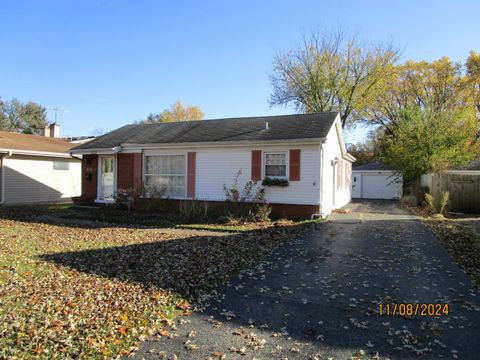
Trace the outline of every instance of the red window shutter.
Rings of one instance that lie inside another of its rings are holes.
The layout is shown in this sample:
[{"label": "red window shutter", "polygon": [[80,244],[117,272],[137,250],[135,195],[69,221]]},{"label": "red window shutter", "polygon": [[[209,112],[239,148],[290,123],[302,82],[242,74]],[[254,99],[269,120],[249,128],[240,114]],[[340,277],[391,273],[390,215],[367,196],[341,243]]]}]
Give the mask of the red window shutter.
[{"label": "red window shutter", "polygon": [[290,149],[289,170],[289,177],[290,181],[300,181],[300,172],[301,150],[299,149],[292,149],[291,151]]},{"label": "red window shutter", "polygon": [[252,150],[251,155],[252,159],[251,160],[251,180],[253,181],[257,181],[261,180],[261,172],[262,154],[261,150]]},{"label": "red window shutter", "polygon": [[195,186],[196,178],[196,153],[194,152],[188,152],[187,157],[187,197],[194,198],[196,190]]}]

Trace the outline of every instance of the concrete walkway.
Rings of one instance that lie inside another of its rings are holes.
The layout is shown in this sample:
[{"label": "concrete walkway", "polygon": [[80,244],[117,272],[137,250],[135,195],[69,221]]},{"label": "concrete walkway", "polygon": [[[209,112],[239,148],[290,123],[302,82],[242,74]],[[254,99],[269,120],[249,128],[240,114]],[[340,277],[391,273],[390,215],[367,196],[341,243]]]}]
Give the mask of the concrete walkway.
[{"label": "concrete walkway", "polygon": [[[216,298],[206,299],[203,311],[179,319],[171,331],[172,336],[159,338],[142,344],[136,358],[219,359],[349,359],[353,356],[360,359],[480,359],[480,296],[430,231],[415,217],[391,202],[369,202],[349,204],[350,214],[334,214],[329,221],[319,225],[302,239],[293,239],[279,248],[270,257],[218,289]],[[426,304],[447,304],[449,312],[440,316],[407,316],[379,315],[379,305],[392,307],[399,303]]]}]

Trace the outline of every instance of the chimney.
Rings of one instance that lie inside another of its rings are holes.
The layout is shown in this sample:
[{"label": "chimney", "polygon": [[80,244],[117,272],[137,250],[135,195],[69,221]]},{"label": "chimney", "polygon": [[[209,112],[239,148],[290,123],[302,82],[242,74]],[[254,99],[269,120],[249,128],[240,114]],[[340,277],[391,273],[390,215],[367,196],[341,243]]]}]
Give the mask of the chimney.
[{"label": "chimney", "polygon": [[43,136],[48,137],[50,137],[50,125],[46,124],[44,127],[43,132]]},{"label": "chimney", "polygon": [[60,125],[56,123],[53,123],[49,125],[45,125],[44,134],[44,136],[49,137],[59,138],[60,136]]},{"label": "chimney", "polygon": [[60,125],[56,123],[54,123],[50,125],[50,137],[59,138],[60,138]]}]

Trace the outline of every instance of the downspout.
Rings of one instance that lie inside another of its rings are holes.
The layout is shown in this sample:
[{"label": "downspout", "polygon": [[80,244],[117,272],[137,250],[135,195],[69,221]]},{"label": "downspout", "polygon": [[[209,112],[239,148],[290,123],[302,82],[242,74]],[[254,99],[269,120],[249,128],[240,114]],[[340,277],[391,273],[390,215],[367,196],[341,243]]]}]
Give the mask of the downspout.
[{"label": "downspout", "polygon": [[1,156],[2,161],[1,164],[2,171],[1,172],[2,180],[1,182],[2,188],[0,189],[1,193],[1,199],[0,204],[4,204],[5,200],[5,176],[4,165],[3,161],[4,159],[12,156],[13,152],[10,150],[5,154]]},{"label": "downspout", "polygon": [[74,155],[71,151],[69,154],[72,158],[82,161],[83,159]]}]

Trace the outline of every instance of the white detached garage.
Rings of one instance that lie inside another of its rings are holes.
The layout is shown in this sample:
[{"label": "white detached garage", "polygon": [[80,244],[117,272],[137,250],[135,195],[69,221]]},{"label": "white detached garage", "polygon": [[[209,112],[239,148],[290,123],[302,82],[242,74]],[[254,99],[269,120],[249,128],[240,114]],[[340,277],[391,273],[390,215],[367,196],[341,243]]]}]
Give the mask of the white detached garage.
[{"label": "white detached garage", "polygon": [[352,175],[352,198],[365,199],[401,199],[403,192],[403,180],[397,176],[392,168],[383,164],[375,162],[359,166],[353,168]]}]

